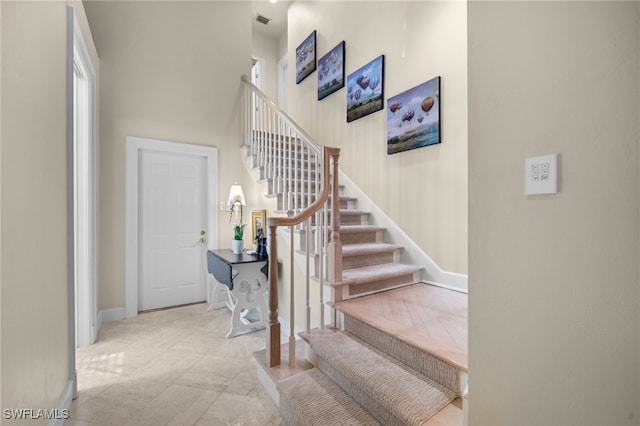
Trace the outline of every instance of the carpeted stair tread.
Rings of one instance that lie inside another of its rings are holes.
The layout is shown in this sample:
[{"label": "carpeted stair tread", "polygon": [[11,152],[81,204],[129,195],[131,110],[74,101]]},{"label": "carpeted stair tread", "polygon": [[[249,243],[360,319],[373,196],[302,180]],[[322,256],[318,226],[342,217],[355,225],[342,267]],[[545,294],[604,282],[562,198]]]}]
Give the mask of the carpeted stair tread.
[{"label": "carpeted stair tread", "polygon": [[[455,399],[456,394],[427,377],[354,337],[341,332],[327,334],[312,340],[311,345],[319,360],[328,364],[323,372],[334,380],[342,378],[349,382],[345,384],[337,383],[344,389],[355,388],[369,401],[373,401],[401,423],[409,425],[420,425]],[[381,412],[378,407],[364,407],[370,412]],[[356,395],[352,395],[359,403],[364,404]]]},{"label": "carpeted stair tread", "polygon": [[351,269],[345,269],[343,272],[343,279],[352,281],[355,285],[365,282],[377,281],[414,273],[422,269],[421,267],[415,265],[411,265],[396,263],[386,263]]},{"label": "carpeted stair tread", "polygon": [[289,424],[326,426],[331,425],[376,425],[380,424],[338,386],[316,368],[284,380],[278,384],[280,395],[280,405],[284,412],[283,416]]}]

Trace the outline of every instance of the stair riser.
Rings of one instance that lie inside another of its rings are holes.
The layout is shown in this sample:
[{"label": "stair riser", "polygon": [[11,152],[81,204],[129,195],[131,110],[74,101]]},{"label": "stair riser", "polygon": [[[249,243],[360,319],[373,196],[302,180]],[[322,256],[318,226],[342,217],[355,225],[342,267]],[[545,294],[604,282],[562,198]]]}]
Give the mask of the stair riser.
[{"label": "stair riser", "polygon": [[343,245],[351,244],[374,243],[382,243],[383,241],[382,231],[370,230],[365,230],[367,231],[343,233],[345,232],[340,233],[340,238]]},{"label": "stair riser", "polygon": [[[353,214],[349,214],[341,213],[340,218],[340,225],[359,225],[366,224],[365,218],[369,214],[365,213]],[[327,223],[331,225],[331,212],[327,216]],[[312,219],[312,226],[316,226],[315,215]]]},{"label": "stair riser", "polygon": [[343,287],[342,298],[341,300],[346,300],[364,296],[375,293],[397,288],[413,284],[417,281],[414,277],[402,276],[391,279],[365,283],[364,284],[354,285]]},{"label": "stair riser", "polygon": [[343,270],[346,269],[359,268],[378,264],[393,263],[394,261],[394,252],[395,251],[391,250],[387,252],[374,253],[372,254],[365,253],[361,255],[351,256],[343,256]]},{"label": "stair riser", "polygon": [[[353,244],[374,243],[382,243],[382,231],[368,230],[369,231],[343,233],[342,231],[340,234],[340,240],[343,245]],[[299,242],[298,249],[304,252],[306,247],[307,233],[304,229],[299,232],[298,244]],[[311,241],[310,243],[312,248],[311,253],[314,253],[313,247],[315,247],[318,232],[312,229],[310,232],[311,237]]]},{"label": "stair riser", "polygon": [[461,394],[459,381],[460,377],[459,371],[453,366],[429,354],[414,348],[400,340],[348,315],[344,314],[344,329],[362,340],[393,357],[459,395]]},{"label": "stair riser", "polygon": [[340,217],[340,221],[341,225],[359,225],[366,224],[366,222],[363,217],[367,214],[354,215],[356,214],[352,215],[341,214]]}]

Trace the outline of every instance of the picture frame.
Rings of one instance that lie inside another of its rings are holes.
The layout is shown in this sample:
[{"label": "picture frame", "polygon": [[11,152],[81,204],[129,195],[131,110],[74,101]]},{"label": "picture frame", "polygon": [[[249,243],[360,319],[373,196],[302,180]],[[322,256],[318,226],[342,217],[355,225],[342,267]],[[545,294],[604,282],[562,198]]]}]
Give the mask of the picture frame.
[{"label": "picture frame", "polygon": [[384,55],[380,55],[348,76],[346,81],[347,89],[347,122],[351,122],[375,112],[383,109],[383,100],[384,92],[383,88],[384,72]]},{"label": "picture frame", "polygon": [[326,54],[318,60],[317,64],[318,88],[318,100],[321,100],[344,87],[345,83],[344,73],[345,71],[345,42],[343,40]]},{"label": "picture frame", "polygon": [[258,229],[262,229],[265,238],[267,233],[266,230],[266,210],[264,209],[262,210],[252,211],[251,217],[252,231],[252,241],[256,241]]},{"label": "picture frame", "polygon": [[316,70],[316,29],[296,48],[296,85],[303,81],[306,77]]},{"label": "picture frame", "polygon": [[387,154],[393,154],[417,148],[441,143],[441,116],[440,99],[441,77],[437,76],[419,85],[392,97],[387,100]]}]

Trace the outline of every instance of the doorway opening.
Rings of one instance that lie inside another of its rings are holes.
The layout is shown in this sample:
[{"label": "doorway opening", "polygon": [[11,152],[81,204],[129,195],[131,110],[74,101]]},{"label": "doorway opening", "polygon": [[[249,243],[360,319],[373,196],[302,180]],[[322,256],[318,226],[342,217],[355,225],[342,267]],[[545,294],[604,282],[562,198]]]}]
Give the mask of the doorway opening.
[{"label": "doorway opening", "polygon": [[257,86],[260,90],[265,91],[266,63],[265,59],[261,57],[253,55],[252,57],[251,80],[253,84]]}]

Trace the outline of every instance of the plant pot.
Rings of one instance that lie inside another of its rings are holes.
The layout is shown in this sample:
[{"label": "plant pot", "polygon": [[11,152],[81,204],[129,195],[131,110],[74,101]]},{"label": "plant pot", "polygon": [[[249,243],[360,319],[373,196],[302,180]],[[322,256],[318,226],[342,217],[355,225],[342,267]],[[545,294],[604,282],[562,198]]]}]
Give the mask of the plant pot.
[{"label": "plant pot", "polygon": [[236,239],[232,240],[231,247],[233,253],[236,254],[242,254],[243,250],[243,240],[234,240]]}]

